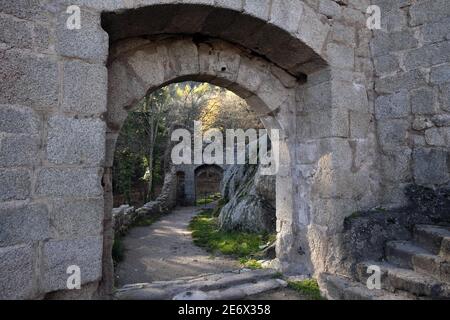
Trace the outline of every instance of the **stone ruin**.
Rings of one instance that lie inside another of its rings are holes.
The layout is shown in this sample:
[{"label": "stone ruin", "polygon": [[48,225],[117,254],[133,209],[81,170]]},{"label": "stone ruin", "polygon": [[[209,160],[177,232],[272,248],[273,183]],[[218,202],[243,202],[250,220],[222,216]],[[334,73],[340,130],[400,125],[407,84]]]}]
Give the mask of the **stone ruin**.
[{"label": "stone ruin", "polygon": [[[369,212],[373,208],[399,208],[409,204],[406,187],[422,187],[445,194],[450,182],[450,43],[449,39],[450,7],[447,0],[185,0],[15,0],[1,0],[0,5],[0,237],[0,299],[106,298],[112,293],[113,273],[111,250],[113,239],[111,171],[116,140],[127,113],[147,92],[177,81],[205,81],[227,88],[246,100],[268,129],[277,128],[282,132],[280,168],[276,178],[277,257],[280,272],[322,276],[330,296],[347,298],[360,289],[333,278],[336,274],[352,276],[355,265],[349,265],[345,220],[358,212]],[[67,267],[78,265],[82,273],[82,290],[66,290]],[[378,5],[381,9],[381,30],[367,28],[368,5]],[[67,28],[68,5],[78,5],[81,13],[81,29]],[[397,275],[390,277],[392,288],[410,288]],[[432,232],[443,244],[448,237],[442,233]],[[420,240],[424,230],[419,228],[414,233]]]}]

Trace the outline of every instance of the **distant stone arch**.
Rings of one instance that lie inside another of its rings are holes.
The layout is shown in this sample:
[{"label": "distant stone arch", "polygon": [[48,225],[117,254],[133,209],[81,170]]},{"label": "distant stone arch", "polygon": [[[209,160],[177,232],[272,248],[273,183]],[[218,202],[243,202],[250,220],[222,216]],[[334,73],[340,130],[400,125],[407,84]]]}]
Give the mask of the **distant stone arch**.
[{"label": "distant stone arch", "polygon": [[215,165],[211,165],[205,164],[195,168],[195,188],[196,202],[201,198],[215,194],[220,192],[221,181],[223,177],[224,170],[221,166]]}]

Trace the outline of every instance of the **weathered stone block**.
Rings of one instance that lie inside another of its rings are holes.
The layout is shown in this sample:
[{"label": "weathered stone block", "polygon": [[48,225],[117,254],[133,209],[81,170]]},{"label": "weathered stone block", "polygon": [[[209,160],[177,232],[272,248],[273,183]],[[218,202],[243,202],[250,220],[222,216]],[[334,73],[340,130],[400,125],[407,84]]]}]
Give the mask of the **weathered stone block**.
[{"label": "weathered stone block", "polygon": [[408,181],[411,177],[411,171],[410,166],[412,158],[412,153],[410,148],[399,148],[394,151],[386,152],[381,155],[381,164],[384,177],[387,181],[400,182]]},{"label": "weathered stone block", "polygon": [[335,23],[332,29],[331,34],[333,41],[341,43],[348,47],[355,47],[357,43],[356,38],[356,32],[355,28],[351,26],[347,26],[340,23]]},{"label": "weathered stone block", "polygon": [[450,176],[448,170],[448,152],[442,149],[426,148],[418,148],[413,151],[413,170],[416,183],[420,185],[438,185],[448,183]]},{"label": "weathered stone block", "polygon": [[[107,123],[109,128],[115,131],[119,131],[128,114],[127,110],[124,109],[125,107],[130,108],[138,102],[145,94],[148,88],[144,88],[143,84],[139,82],[137,78],[132,76],[131,71],[122,63],[115,61],[108,69],[108,101]],[[123,79],[130,79],[127,81],[123,81]]]},{"label": "weathered stone block", "polygon": [[448,53],[450,50],[450,41],[445,41],[434,44],[425,46],[414,50],[409,51],[406,56],[404,62],[405,68],[408,70],[415,69],[420,67],[424,68],[443,63],[450,62],[450,56]]},{"label": "weathered stone block", "polygon": [[104,122],[99,119],[80,119],[68,118],[61,116],[54,116],[49,119],[48,124],[47,156],[49,161],[56,164],[77,164],[100,165],[104,162],[106,126]]},{"label": "weathered stone block", "polygon": [[264,20],[268,20],[269,16],[270,9],[271,3],[267,1],[262,2],[248,1],[244,1],[244,12],[251,15]]},{"label": "weathered stone block", "polygon": [[13,15],[19,18],[30,20],[48,21],[51,17],[50,10],[45,10],[44,3],[40,0],[17,0],[13,1],[7,0],[0,0],[0,7],[2,12],[4,13]]},{"label": "weathered stone block", "polygon": [[0,138],[0,166],[4,167],[21,166],[32,166],[40,162],[40,157],[39,159],[40,140],[38,136],[31,136],[21,135],[19,136],[9,136]]},{"label": "weathered stone block", "polygon": [[444,111],[450,112],[450,84],[445,84],[447,85],[441,85],[439,88],[439,100],[441,107]]},{"label": "weathered stone block", "polygon": [[375,89],[379,94],[388,93],[392,93],[397,92],[403,90],[411,90],[417,88],[422,87],[427,85],[426,75],[424,71],[418,70],[413,70],[408,72],[385,77],[383,78],[376,79],[375,84]]},{"label": "weathered stone block", "polygon": [[53,53],[55,48],[54,49],[53,38],[54,38],[53,31],[51,28],[37,24],[35,24],[33,28],[34,40],[34,46],[37,50],[45,52],[47,51]]},{"label": "weathered stone block", "polygon": [[332,82],[323,82],[316,85],[306,87],[302,86],[298,96],[299,100],[299,107],[303,111],[314,112],[320,110],[327,110],[332,104]]},{"label": "weathered stone block", "polygon": [[41,170],[38,174],[37,181],[36,194],[42,196],[52,196],[59,197],[63,196],[82,197],[93,197],[100,196],[104,193],[101,184],[101,170],[94,168],[83,169],[73,168],[67,169],[47,168]]},{"label": "weathered stone block", "polygon": [[69,16],[65,11],[67,7],[63,7],[61,11],[57,15],[57,29],[56,37],[57,41],[56,45],[58,53],[64,56],[77,58],[99,62],[105,62],[108,52],[108,34],[101,28],[100,19],[100,13],[95,13],[85,10],[81,10],[81,29],[69,30],[66,25],[66,22]]},{"label": "weathered stone block", "polygon": [[349,69],[353,69],[355,61],[354,49],[350,47],[345,46],[335,43],[331,43],[327,45],[327,54],[329,61],[330,65],[339,68]]},{"label": "weathered stone block", "polygon": [[15,134],[21,134],[34,135],[38,134],[39,130],[40,122],[39,116],[33,110],[29,108],[9,106],[7,105],[0,105],[0,132]]},{"label": "weathered stone block", "polygon": [[223,8],[227,8],[235,10],[240,11],[243,9],[243,1],[241,0],[216,0],[214,1],[216,5],[221,7]]},{"label": "weathered stone block", "polygon": [[368,100],[366,87],[362,84],[356,82],[351,82],[335,80],[332,83],[332,104],[333,108],[346,109],[357,111],[368,112]]},{"label": "weathered stone block", "polygon": [[381,56],[374,58],[374,63],[376,72],[378,76],[384,75],[387,74],[392,73],[399,70],[399,62],[397,57],[393,55],[383,55],[385,56]]},{"label": "weathered stone block", "polygon": [[450,115],[448,114],[440,114],[435,116],[431,119],[434,124],[438,127],[450,127]]},{"label": "weathered stone block", "polygon": [[401,9],[396,9],[389,11],[385,11],[383,6],[382,9],[382,13],[381,26],[383,31],[392,32],[396,32],[401,31],[407,27],[408,16],[406,11]]},{"label": "weathered stone block", "polygon": [[2,60],[0,67],[0,104],[20,104],[45,108],[57,106],[58,96],[58,72],[57,63],[54,58],[43,57],[26,54],[13,50],[0,51],[0,60]]},{"label": "weathered stone block", "polygon": [[343,10],[342,19],[347,22],[358,26],[361,27],[365,26],[366,22],[366,21],[364,13],[359,10],[355,10],[355,9],[343,6]]},{"label": "weathered stone block", "polygon": [[412,128],[415,130],[420,131],[433,127],[433,123],[432,122],[429,118],[421,116],[418,116],[417,118],[416,116],[412,124]]},{"label": "weathered stone block", "polygon": [[281,27],[289,32],[295,33],[299,27],[299,22],[302,15],[304,6],[302,2],[297,0],[276,0],[272,2],[270,22],[276,25]]},{"label": "weathered stone block", "polygon": [[132,68],[133,72],[143,81],[148,88],[155,88],[164,82],[165,76],[165,71],[164,62],[166,61],[167,57],[160,55],[157,50],[157,46],[150,45],[137,51],[127,58],[128,65]]},{"label": "weathered stone block", "polygon": [[52,229],[53,238],[80,238],[88,236],[97,236],[101,234],[102,229],[104,200],[102,198],[98,199],[93,199],[76,201],[62,200],[54,200],[52,207],[52,211],[50,216]]},{"label": "weathered stone block", "polygon": [[408,120],[394,119],[396,120],[388,120],[378,121],[378,131],[379,141],[383,149],[389,149],[405,145],[407,140],[408,131],[410,124]]},{"label": "weathered stone block", "polygon": [[411,92],[411,106],[413,114],[436,114],[437,110],[436,96],[434,92],[431,88],[421,88]]},{"label": "weathered stone block", "polygon": [[347,110],[336,109],[332,109],[327,111],[318,111],[310,113],[309,117],[311,132],[311,137],[314,138],[339,137],[348,137],[349,133],[349,116]]},{"label": "weathered stone block", "polygon": [[318,12],[330,18],[339,18],[342,13],[342,8],[335,1],[327,0],[320,0],[319,5]]},{"label": "weathered stone block", "polygon": [[407,117],[410,113],[410,107],[409,96],[407,91],[401,91],[390,95],[382,96],[378,97],[375,102],[375,114],[377,119],[394,118],[400,118]]},{"label": "weathered stone block", "polygon": [[415,48],[418,46],[418,40],[414,36],[412,31],[406,30],[408,31],[404,31],[389,33],[381,31],[374,32],[374,38],[371,43],[372,52],[374,56],[380,56],[392,53],[392,52]]},{"label": "weathered stone block", "polygon": [[431,83],[435,84],[450,83],[450,64],[444,64],[446,65],[441,65],[431,68],[430,81]]},{"label": "weathered stone block", "polygon": [[81,275],[81,283],[84,284],[100,280],[102,267],[101,263],[102,251],[102,237],[85,237],[85,238],[69,240],[51,240],[45,243],[43,250],[43,256],[44,262],[42,268],[43,275],[42,284],[44,290],[48,292],[67,289],[67,280],[70,275],[66,273],[68,267],[74,265],[80,267]]},{"label": "weathered stone block", "polygon": [[2,15],[0,18],[0,42],[2,42],[17,48],[32,48],[33,43],[33,39],[32,32],[33,28],[32,24],[26,21],[20,21],[15,19],[11,16]]},{"label": "weathered stone block", "polygon": [[[330,31],[330,27],[327,23],[322,23],[316,11],[311,8],[307,6],[303,6],[303,10],[301,15],[300,22],[297,33],[298,38],[307,44],[311,48],[315,51],[320,53],[324,50],[325,44],[327,40],[328,35]],[[298,11],[295,13],[300,15]]]},{"label": "weathered stone block", "polygon": [[164,64],[165,68],[165,81],[172,81],[177,78],[184,75],[190,75],[195,74],[199,72],[198,55],[198,48],[193,42],[189,41],[182,40],[179,40],[168,43],[165,50],[159,50],[163,48],[158,46],[158,51],[160,56],[166,54],[168,58]]},{"label": "weathered stone block", "polygon": [[431,128],[425,131],[425,137],[427,144],[432,145],[430,146],[445,147],[450,146],[450,128],[448,127],[444,127],[442,128]]},{"label": "weathered stone block", "polygon": [[449,16],[450,14],[450,8],[448,4],[447,0],[430,0],[426,1],[423,1],[412,4],[410,8],[411,24],[412,26],[416,26],[428,22],[438,21]]},{"label": "weathered stone block", "polygon": [[426,24],[422,27],[422,30],[424,43],[433,43],[442,41],[446,40],[450,40],[450,18],[446,18],[436,23]]},{"label": "weathered stone block", "polygon": [[50,231],[49,233],[50,223],[49,216],[47,207],[43,204],[37,203],[29,203],[31,204],[17,205],[9,204],[0,206],[0,247],[9,246],[37,241],[46,239],[50,237]]},{"label": "weathered stone block", "polygon": [[34,284],[34,265],[35,253],[33,247],[30,245],[24,245],[18,246],[0,248],[0,299],[28,299],[33,298]]},{"label": "weathered stone block", "polygon": [[366,138],[370,129],[371,115],[367,112],[363,112],[350,110],[349,112],[350,122],[350,137],[353,138]]},{"label": "weathered stone block", "polygon": [[74,112],[92,114],[102,113],[106,111],[107,91],[107,70],[104,66],[88,64],[78,61],[68,61],[64,63],[64,89],[63,106],[64,110]]},{"label": "weathered stone block", "polygon": [[24,200],[28,198],[30,194],[31,184],[31,180],[29,172],[26,170],[19,169],[15,170],[0,169],[0,201],[17,200]]},{"label": "weathered stone block", "polygon": [[299,145],[299,146],[295,148],[296,152],[296,158],[298,163],[301,164],[312,164],[316,162],[318,160],[319,156],[319,147],[316,142],[309,142],[307,143],[303,143]]}]

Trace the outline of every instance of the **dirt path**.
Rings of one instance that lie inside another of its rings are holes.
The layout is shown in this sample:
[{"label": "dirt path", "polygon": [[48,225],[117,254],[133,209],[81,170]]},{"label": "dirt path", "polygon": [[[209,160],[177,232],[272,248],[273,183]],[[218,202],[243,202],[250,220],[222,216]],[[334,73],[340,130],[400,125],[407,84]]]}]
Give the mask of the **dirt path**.
[{"label": "dirt path", "polygon": [[118,266],[116,272],[116,286],[120,287],[127,284],[169,280],[182,277],[199,275],[207,273],[219,273],[239,269],[239,263],[235,260],[222,256],[213,257],[207,252],[193,244],[191,234],[188,229],[189,223],[200,209],[193,207],[175,209],[172,213],[150,226],[133,228],[123,239],[125,250],[124,259]]}]

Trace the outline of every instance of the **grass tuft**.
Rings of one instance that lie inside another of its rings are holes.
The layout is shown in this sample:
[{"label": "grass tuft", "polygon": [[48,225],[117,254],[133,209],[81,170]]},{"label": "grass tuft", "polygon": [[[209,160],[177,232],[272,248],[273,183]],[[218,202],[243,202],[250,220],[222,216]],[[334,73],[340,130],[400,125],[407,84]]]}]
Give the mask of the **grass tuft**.
[{"label": "grass tuft", "polygon": [[257,264],[253,262],[249,262],[253,255],[257,254],[261,249],[260,248],[266,244],[270,236],[253,233],[233,232],[228,232],[219,230],[218,218],[213,215],[213,211],[203,211],[201,214],[193,218],[188,228],[192,231],[193,242],[197,245],[204,248],[210,252],[214,253],[218,252],[225,255],[230,255],[238,258],[242,258],[253,267],[257,267]]},{"label": "grass tuft", "polygon": [[247,268],[253,270],[261,269],[263,268],[260,262],[259,262],[255,259],[241,258],[240,261],[241,265],[245,268]]},{"label": "grass tuft", "polygon": [[308,280],[298,281],[289,281],[288,283],[288,287],[298,292],[307,298],[311,300],[324,300],[320,292],[319,286],[316,280],[314,279],[306,279]]}]

